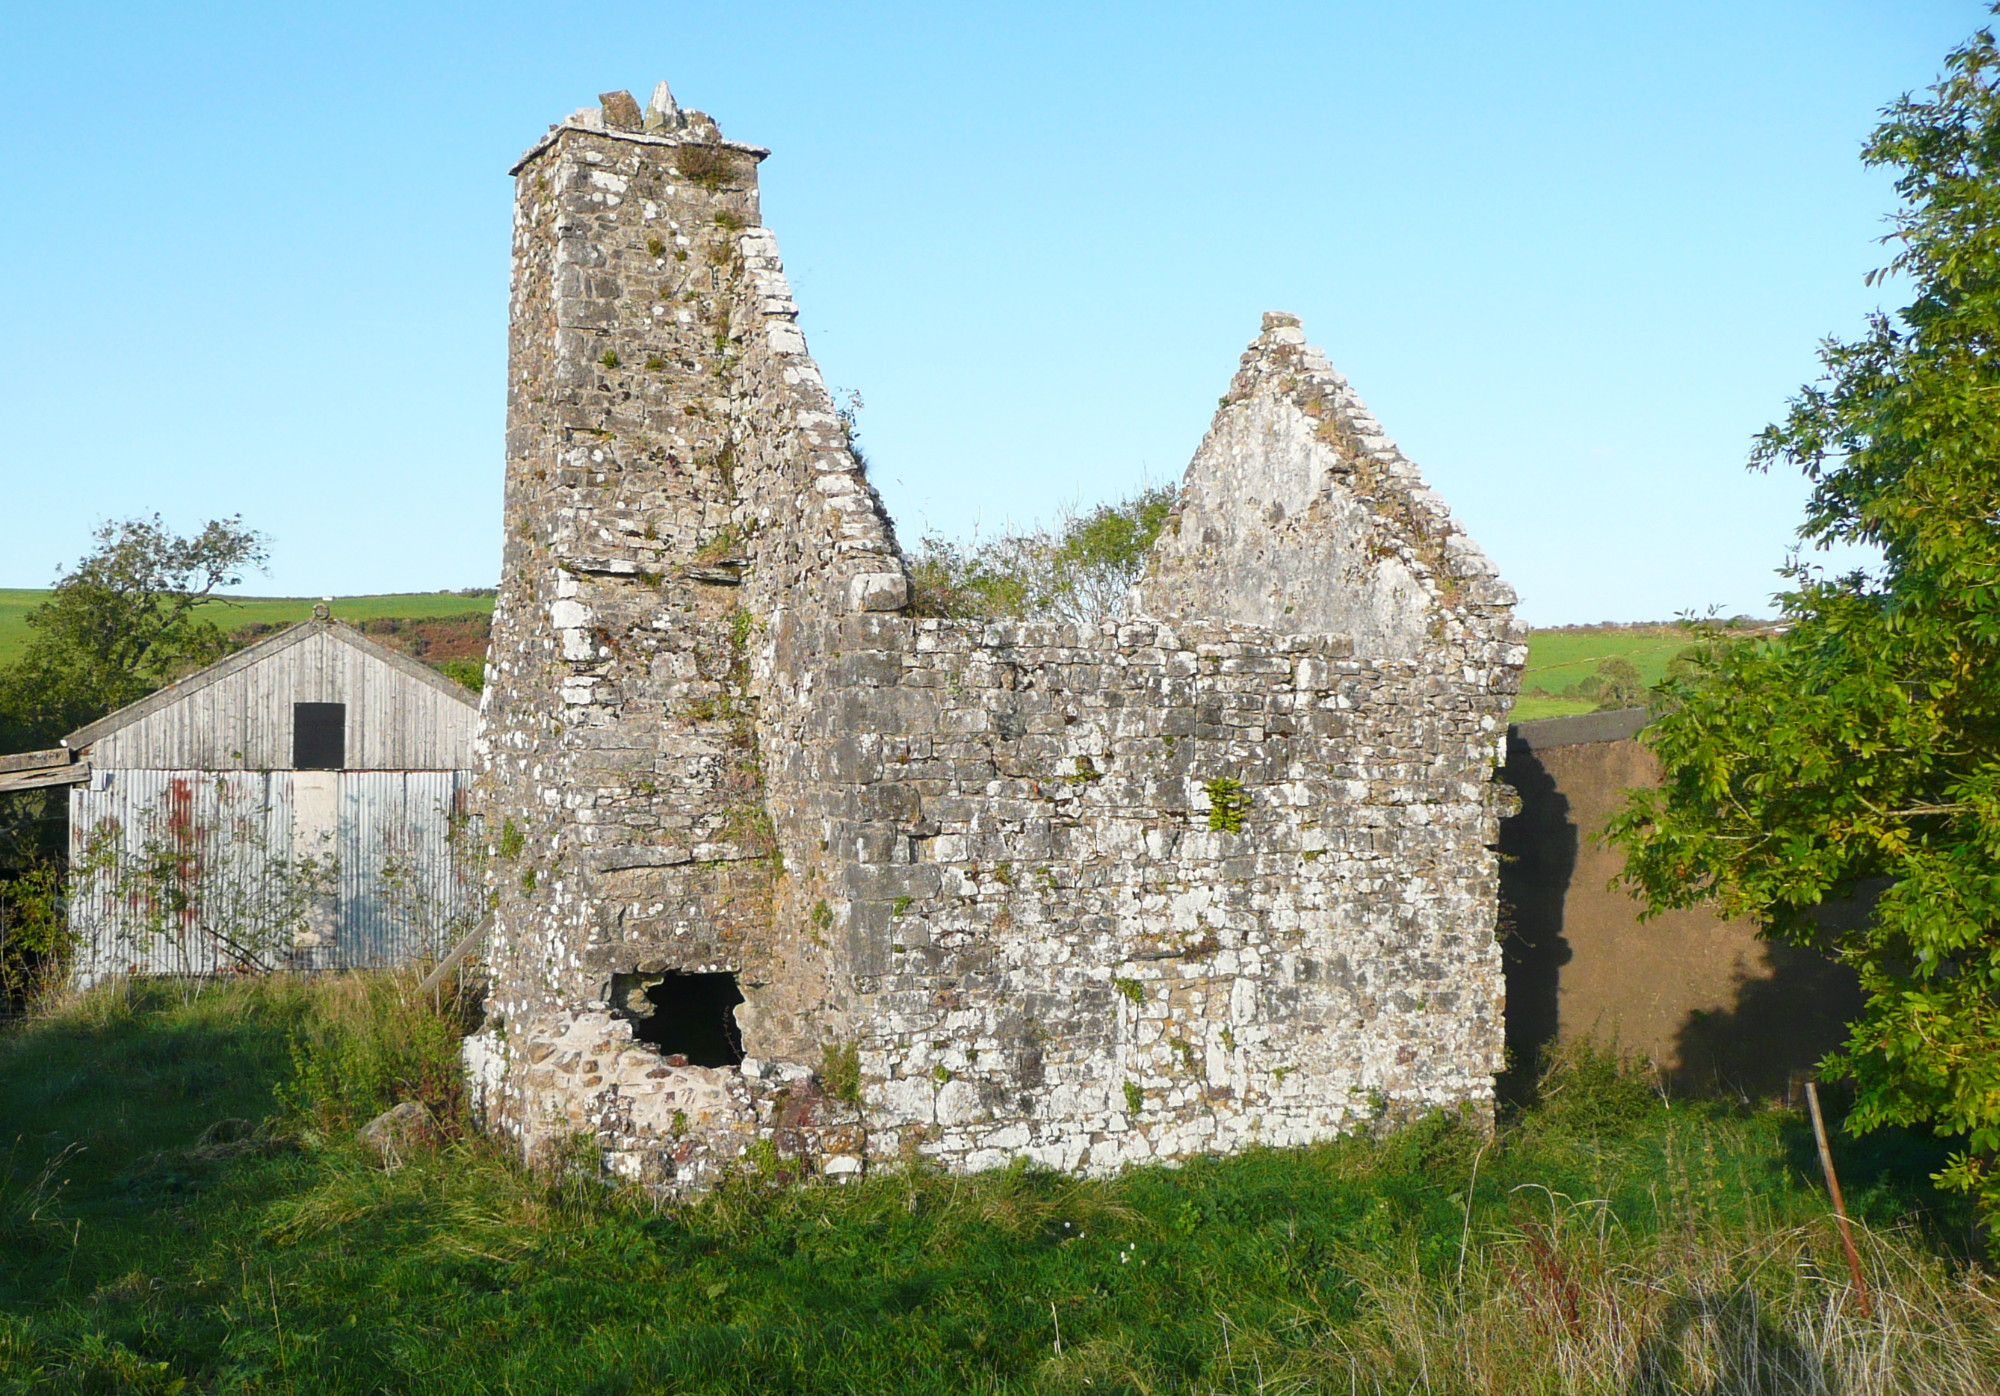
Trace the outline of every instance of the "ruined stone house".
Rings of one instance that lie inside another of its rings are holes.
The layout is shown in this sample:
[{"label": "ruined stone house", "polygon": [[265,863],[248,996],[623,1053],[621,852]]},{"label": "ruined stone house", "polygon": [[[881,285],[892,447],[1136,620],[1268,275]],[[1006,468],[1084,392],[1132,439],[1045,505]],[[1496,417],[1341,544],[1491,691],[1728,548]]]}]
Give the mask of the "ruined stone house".
[{"label": "ruined stone house", "polygon": [[487,1022],[466,1049],[478,1110],[531,1155],[586,1138],[613,1174],[680,1191],[749,1164],[837,1177],[906,1155],[973,1170],[1018,1158],[1087,1173],[1255,1144],[1299,1144],[1434,1106],[1487,1106],[1502,1048],[1501,964],[1495,936],[1496,761],[1524,653],[1506,585],[1292,316],[1268,314],[1215,415],[1125,619],[1092,626],[915,618],[897,540],[805,345],[773,237],[758,221],[758,148],[725,139],[706,115],[678,109],[663,83],[646,110],[621,92],[551,128],[517,163],[503,568],[479,743],[494,918]]}]

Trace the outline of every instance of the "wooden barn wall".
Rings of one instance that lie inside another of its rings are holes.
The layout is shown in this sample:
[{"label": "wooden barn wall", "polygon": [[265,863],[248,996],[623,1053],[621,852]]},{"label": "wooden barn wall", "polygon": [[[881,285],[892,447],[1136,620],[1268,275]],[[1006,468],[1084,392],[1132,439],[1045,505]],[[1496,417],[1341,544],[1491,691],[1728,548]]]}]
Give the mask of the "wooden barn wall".
[{"label": "wooden barn wall", "polygon": [[[478,914],[477,875],[461,861],[450,823],[472,781],[469,771],[232,772],[100,770],[89,784],[73,787],[70,802],[72,860],[79,873],[70,901],[71,925],[78,933],[77,981],[84,986],[119,973],[200,974],[232,968],[245,946],[265,969],[328,970],[408,964],[437,955],[464,934]],[[335,861],[325,896],[301,907],[295,861],[317,848]],[[334,824],[321,844],[307,842],[313,817],[297,797],[302,786],[331,784]],[[209,928],[237,943],[234,955]]]},{"label": "wooden barn wall", "polygon": [[352,770],[450,770],[471,768],[476,708],[325,632],[280,649],[245,669],[202,687],[91,744],[91,760],[96,767],[135,770],[283,770],[291,767],[294,702],[346,703],[346,768]]}]

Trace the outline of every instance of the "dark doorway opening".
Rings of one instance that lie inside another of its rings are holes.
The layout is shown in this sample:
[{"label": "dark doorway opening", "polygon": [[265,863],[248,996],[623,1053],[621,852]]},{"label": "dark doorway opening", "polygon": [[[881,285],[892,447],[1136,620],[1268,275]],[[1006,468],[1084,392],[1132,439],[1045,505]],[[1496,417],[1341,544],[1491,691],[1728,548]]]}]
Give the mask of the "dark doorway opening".
[{"label": "dark doorway opening", "polygon": [[740,1065],[744,1055],[733,1009],[744,1001],[735,973],[667,973],[613,975],[611,999],[613,1012],[632,1021],[635,1039],[652,1045],[665,1055],[685,1057],[686,1064],[712,1068]]},{"label": "dark doorway opening", "polygon": [[329,702],[299,702],[294,704],[293,768],[301,770],[343,770],[345,765],[345,704]]}]

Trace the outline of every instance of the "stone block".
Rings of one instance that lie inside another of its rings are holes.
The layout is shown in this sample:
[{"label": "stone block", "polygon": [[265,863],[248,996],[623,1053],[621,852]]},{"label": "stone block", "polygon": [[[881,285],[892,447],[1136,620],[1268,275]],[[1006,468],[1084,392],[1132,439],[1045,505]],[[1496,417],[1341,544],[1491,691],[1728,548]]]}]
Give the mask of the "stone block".
[{"label": "stone block", "polygon": [[848,594],[850,609],[857,611],[880,612],[899,610],[908,603],[908,580],[899,572],[861,573],[850,580]]}]

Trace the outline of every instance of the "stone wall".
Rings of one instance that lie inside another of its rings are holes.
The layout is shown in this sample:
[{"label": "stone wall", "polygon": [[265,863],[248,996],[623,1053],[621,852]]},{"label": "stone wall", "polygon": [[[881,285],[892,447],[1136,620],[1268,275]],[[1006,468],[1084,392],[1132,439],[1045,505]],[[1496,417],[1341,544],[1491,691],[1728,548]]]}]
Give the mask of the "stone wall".
[{"label": "stone wall", "polygon": [[[1502,1033],[1493,844],[1505,796],[1493,769],[1523,655],[1504,585],[1290,316],[1268,315],[1192,468],[1127,620],[1088,627],[915,619],[896,538],[807,351],[773,238],[756,223],[756,148],[726,142],[704,116],[679,112],[663,85],[646,112],[622,93],[556,127],[518,165],[505,560],[481,738],[496,920],[488,1025],[467,1047],[480,1110],[532,1154],[584,1136],[620,1175],[683,1191],[737,1166],[841,1174],[907,1154],[973,1169],[1024,1156],[1070,1170],[1327,1137],[1388,1114],[1490,1100]],[[646,987],[673,973],[734,973],[741,1065],[691,1066],[633,1039]]]}]

